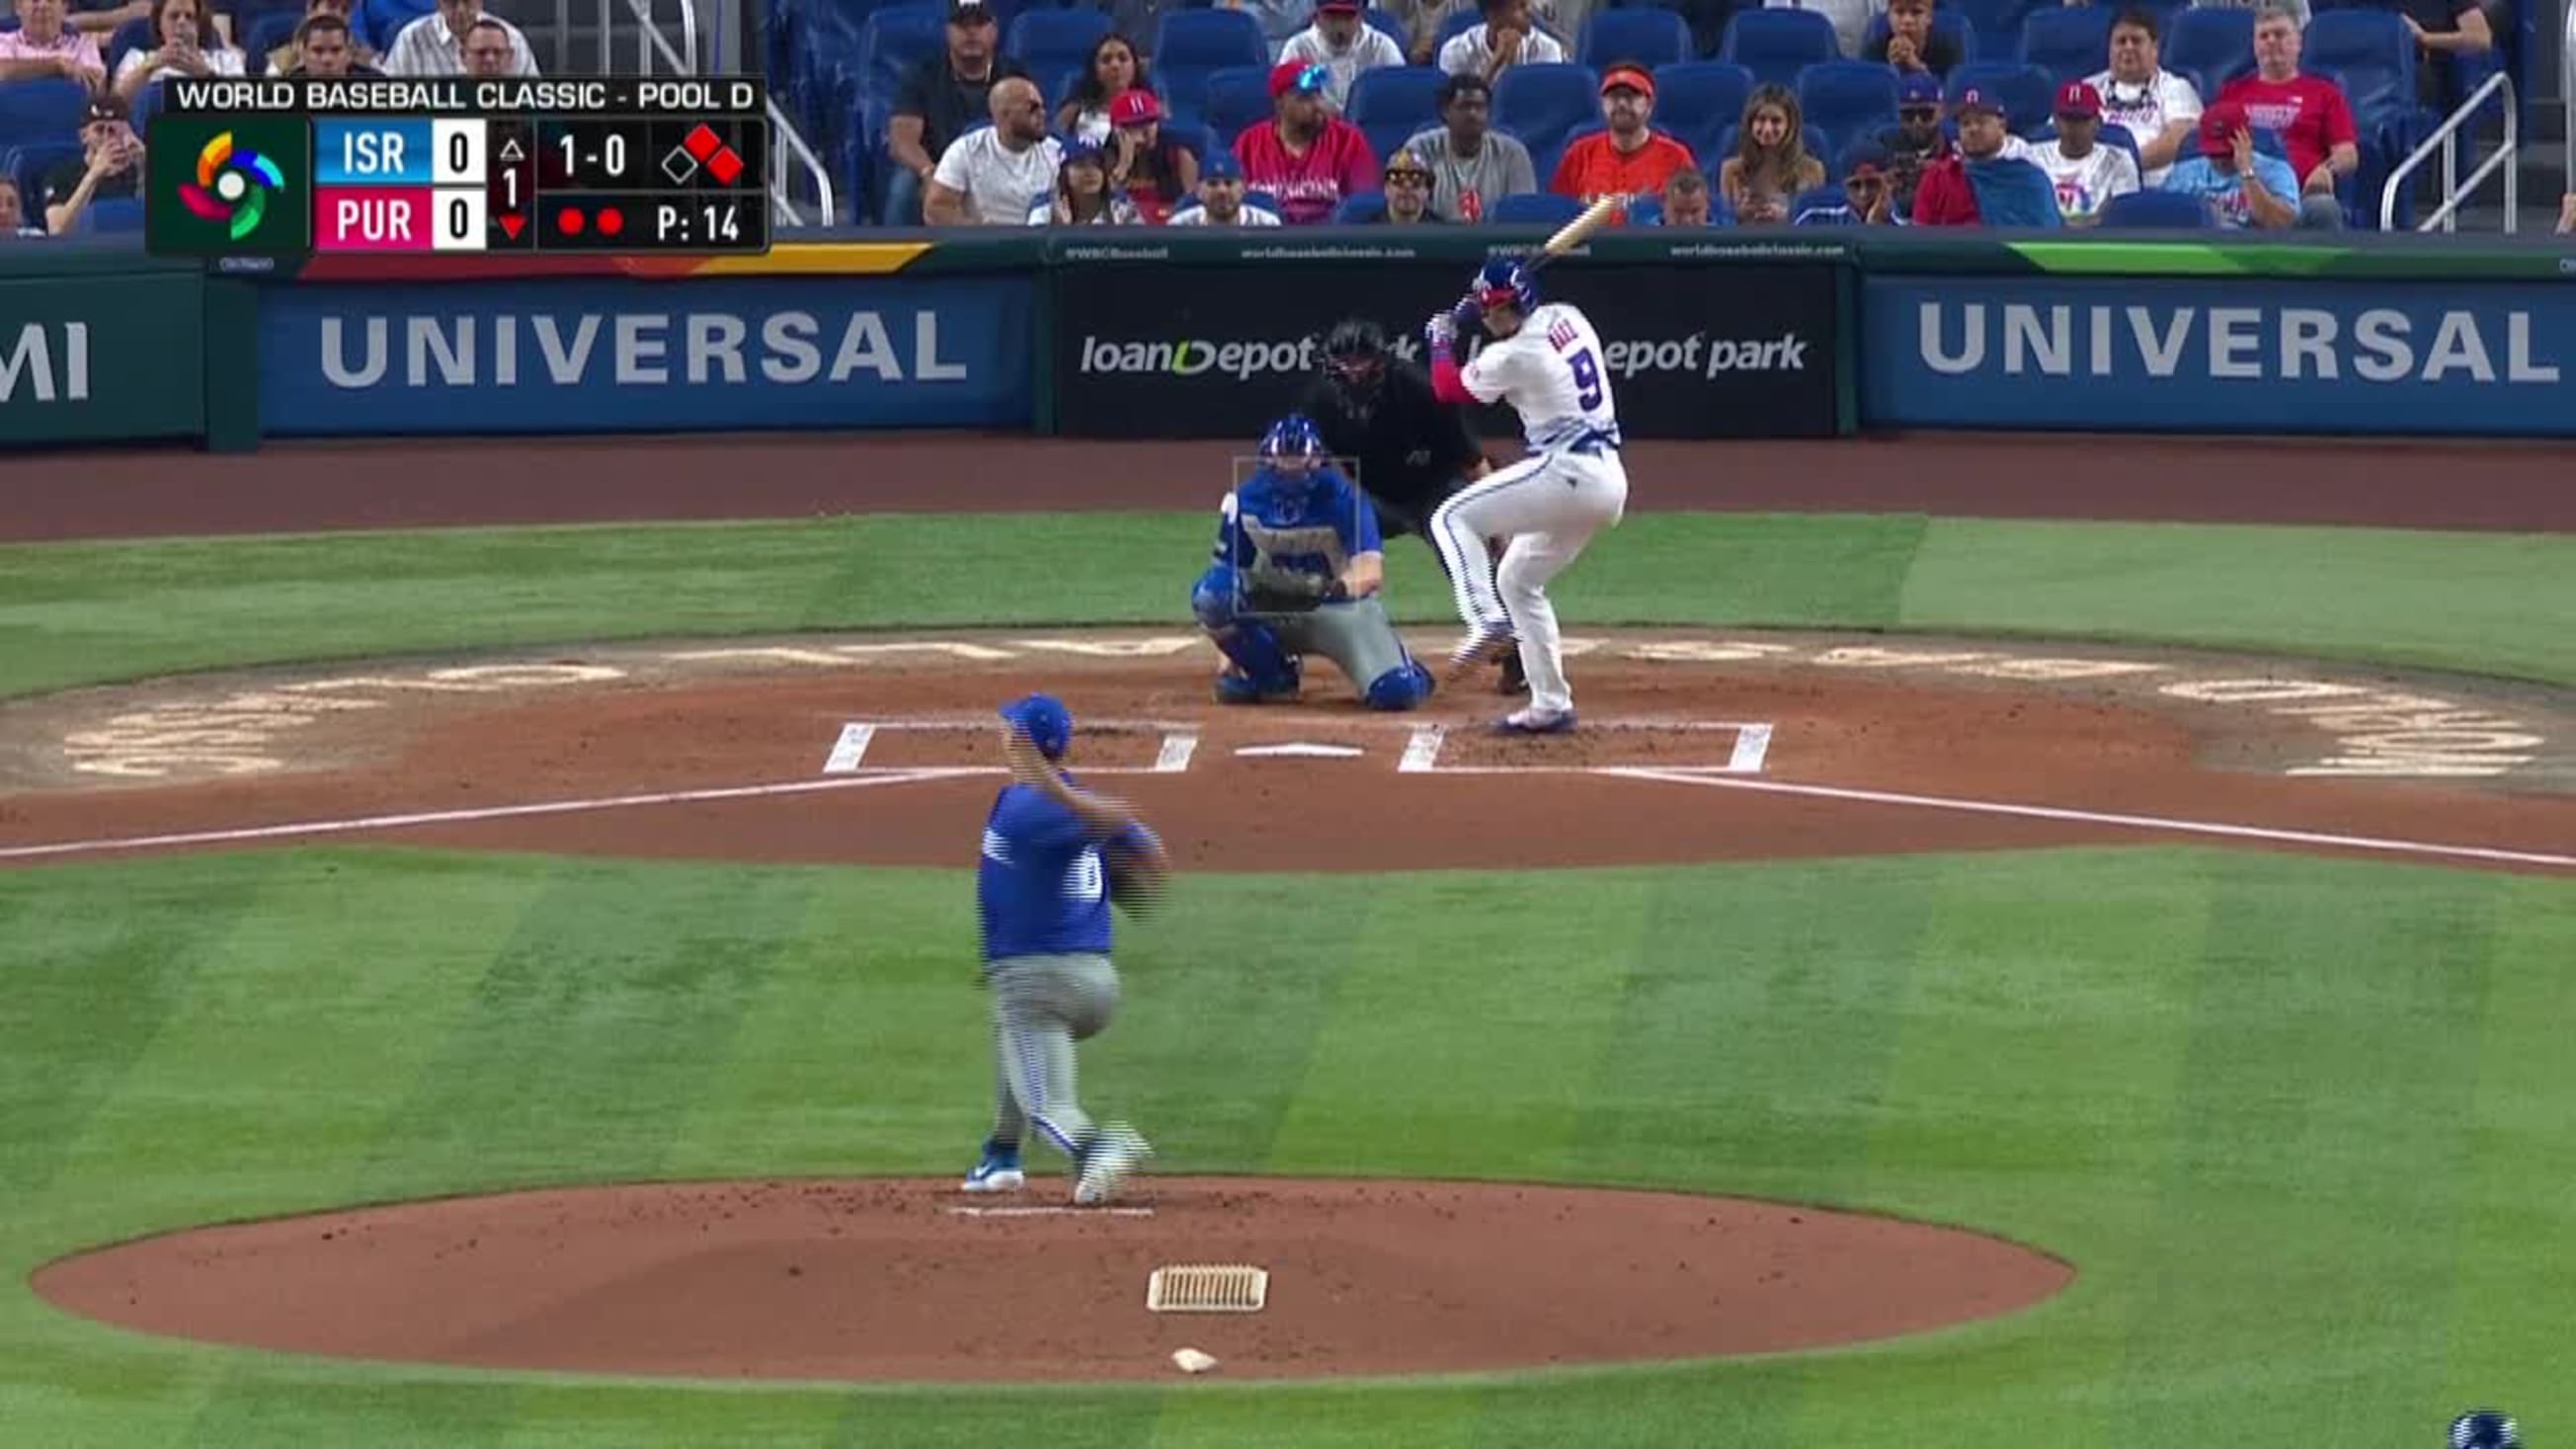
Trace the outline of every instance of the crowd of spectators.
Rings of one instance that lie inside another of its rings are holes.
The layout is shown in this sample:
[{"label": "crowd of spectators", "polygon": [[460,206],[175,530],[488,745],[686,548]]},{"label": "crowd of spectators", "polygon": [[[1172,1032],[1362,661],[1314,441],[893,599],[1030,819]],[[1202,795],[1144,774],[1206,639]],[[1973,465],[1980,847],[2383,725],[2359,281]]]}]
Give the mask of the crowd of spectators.
[{"label": "crowd of spectators", "polygon": [[[2334,228],[2377,209],[2359,187],[2368,146],[2385,166],[2413,131],[2356,106],[2342,79],[2302,64],[2310,0],[2121,7],[2094,31],[2097,63],[1977,65],[1976,32],[1936,0],[1680,0],[1655,27],[1595,0],[1220,0],[1258,44],[1267,80],[1226,115],[1204,65],[1169,86],[1158,81],[1154,45],[1190,7],[1179,0],[1099,0],[1087,55],[1055,72],[1028,65],[991,0],[946,0],[937,43],[873,101],[884,119],[836,141],[862,156],[859,217],[899,225],[1431,225],[1556,219],[1604,197],[1626,198],[1629,225],[2091,226],[2107,219],[2255,229]],[[310,0],[288,32],[258,46],[208,0],[18,0],[12,29],[0,29],[0,86],[49,85],[78,97],[56,133],[0,138],[0,232],[79,230],[96,205],[138,195],[143,161],[129,120],[169,79],[217,74],[533,76],[538,60],[524,33],[474,0],[449,0],[370,36],[344,0]],[[2490,54],[2509,25],[2484,0],[2372,0],[2400,21],[2422,88],[2403,105],[2439,104],[2443,63]],[[2168,24],[2195,9],[2234,12],[2244,51],[2186,72],[2163,61]],[[1802,10],[1804,53],[1785,69],[1735,47],[1746,19]],[[1635,54],[1611,48],[1630,36],[1656,40]]]}]

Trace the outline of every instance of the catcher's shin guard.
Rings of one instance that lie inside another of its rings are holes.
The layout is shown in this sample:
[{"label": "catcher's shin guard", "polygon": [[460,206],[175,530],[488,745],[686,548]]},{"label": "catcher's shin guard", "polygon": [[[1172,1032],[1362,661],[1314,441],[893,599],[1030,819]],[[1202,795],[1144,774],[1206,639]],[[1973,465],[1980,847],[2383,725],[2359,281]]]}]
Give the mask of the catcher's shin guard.
[{"label": "catcher's shin guard", "polygon": [[1221,564],[1206,571],[1192,591],[1192,606],[1195,617],[1241,678],[1232,695],[1221,681],[1219,698],[1227,703],[1293,697],[1299,686],[1298,661],[1268,624],[1256,619],[1239,619],[1235,613],[1236,588],[1231,569]]}]

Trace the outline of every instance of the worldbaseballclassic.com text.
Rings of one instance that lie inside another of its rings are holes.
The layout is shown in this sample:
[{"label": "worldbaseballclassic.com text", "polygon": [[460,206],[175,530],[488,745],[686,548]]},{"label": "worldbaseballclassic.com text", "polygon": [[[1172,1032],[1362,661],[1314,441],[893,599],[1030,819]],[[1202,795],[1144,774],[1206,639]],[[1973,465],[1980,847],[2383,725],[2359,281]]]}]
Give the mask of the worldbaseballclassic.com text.
[{"label": "worldbaseballclassic.com text", "polygon": [[1786,332],[1774,340],[1713,339],[1707,333],[1695,333],[1685,339],[1605,342],[1605,364],[1614,376],[1625,380],[1647,372],[1690,372],[1712,379],[1727,373],[1756,372],[1804,372],[1809,340],[1794,332]]}]

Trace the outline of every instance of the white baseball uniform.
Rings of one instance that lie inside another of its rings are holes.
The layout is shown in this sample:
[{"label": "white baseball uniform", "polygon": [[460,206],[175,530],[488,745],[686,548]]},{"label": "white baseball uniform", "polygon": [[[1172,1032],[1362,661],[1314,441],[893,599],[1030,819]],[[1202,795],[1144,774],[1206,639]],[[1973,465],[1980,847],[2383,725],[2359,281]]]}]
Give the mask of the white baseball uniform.
[{"label": "white baseball uniform", "polygon": [[[1515,630],[1535,712],[1555,714],[1572,710],[1572,696],[1562,665],[1560,635],[1545,585],[1578,557],[1596,533],[1621,521],[1628,493],[1613,397],[1599,337],[1581,311],[1563,303],[1542,303],[1511,337],[1487,343],[1460,372],[1463,386],[1480,402],[1508,401],[1522,420],[1529,455],[1458,492],[1434,511],[1431,530],[1452,578],[1461,617],[1471,630]],[[1510,539],[1499,564],[1489,566],[1485,539]]]}]

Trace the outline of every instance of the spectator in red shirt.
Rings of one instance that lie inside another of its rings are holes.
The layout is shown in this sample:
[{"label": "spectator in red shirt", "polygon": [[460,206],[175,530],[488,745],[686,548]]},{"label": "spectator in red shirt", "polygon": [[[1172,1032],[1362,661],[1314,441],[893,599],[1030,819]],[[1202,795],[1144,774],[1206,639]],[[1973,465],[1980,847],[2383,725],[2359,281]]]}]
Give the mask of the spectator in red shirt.
[{"label": "spectator in red shirt", "polygon": [[1606,130],[1581,137],[1568,147],[1554,176],[1551,191],[1589,204],[1611,194],[1634,198],[1657,195],[1675,172],[1695,169],[1696,162],[1687,145],[1649,126],[1655,95],[1655,82],[1645,67],[1624,63],[1611,66],[1602,79],[1600,93]]},{"label": "spectator in red shirt", "polygon": [[1345,197],[1373,189],[1380,172],[1373,152],[1361,131],[1327,111],[1325,99],[1331,73],[1322,64],[1288,61],[1273,67],[1268,84],[1275,111],[1273,123],[1250,127],[1237,138],[1234,149],[1250,189],[1267,192],[1278,200],[1284,221],[1291,226],[1326,222]]},{"label": "spectator in red shirt", "polygon": [[2028,159],[2028,146],[2009,135],[2001,97],[1973,86],[1961,93],[1955,106],[1958,128],[1958,152],[1925,167],[1911,220],[1918,226],[1974,226],[2061,225],[2054,188],[2046,173]]},{"label": "spectator in red shirt", "polygon": [[2347,98],[2333,81],[2299,71],[2303,40],[2300,28],[2288,9],[2269,3],[2259,12],[2253,37],[2258,72],[2223,86],[2217,99],[2241,104],[2255,129],[2276,132],[2292,169],[2301,181],[2300,226],[2337,228],[2343,225],[2343,212],[2334,190],[2340,178],[2353,174],[2359,163],[2357,127]]}]

